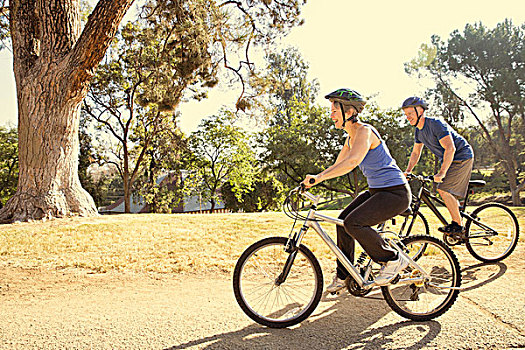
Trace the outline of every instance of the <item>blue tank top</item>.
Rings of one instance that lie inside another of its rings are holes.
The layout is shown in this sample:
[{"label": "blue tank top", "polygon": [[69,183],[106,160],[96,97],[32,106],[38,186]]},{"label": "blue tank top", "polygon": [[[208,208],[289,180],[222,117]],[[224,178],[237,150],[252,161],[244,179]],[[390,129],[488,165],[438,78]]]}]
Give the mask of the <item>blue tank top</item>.
[{"label": "blue tank top", "polygon": [[379,138],[380,143],[376,148],[369,150],[362,162],[358,165],[367,180],[369,188],[382,188],[406,184],[407,180],[391,155],[386,145],[375,128],[371,125],[365,124],[366,127],[370,127],[371,131]]}]

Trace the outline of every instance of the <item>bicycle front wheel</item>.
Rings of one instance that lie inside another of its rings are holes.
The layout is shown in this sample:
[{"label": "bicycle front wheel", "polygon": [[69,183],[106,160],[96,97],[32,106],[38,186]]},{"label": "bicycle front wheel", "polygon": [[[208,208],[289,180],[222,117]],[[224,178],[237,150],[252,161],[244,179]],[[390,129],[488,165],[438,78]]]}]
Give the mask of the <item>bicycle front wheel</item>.
[{"label": "bicycle front wheel", "polygon": [[417,258],[417,265],[428,275],[427,279],[414,282],[409,279],[424,278],[424,273],[410,264],[400,275],[400,280],[395,284],[381,287],[383,296],[390,307],[398,314],[409,319],[417,321],[427,321],[439,316],[448,310],[453,304],[457,298],[461,281],[460,268],[458,260],[452,250],[443,242],[435,237],[425,236],[411,236],[402,240],[405,252],[413,259]]},{"label": "bicycle front wheel", "polygon": [[517,245],[519,234],[519,228],[517,218],[511,210],[502,204],[496,203],[487,203],[477,208],[471,215],[476,220],[468,220],[465,228],[468,239],[466,245],[469,252],[477,259],[484,262],[497,262],[502,260],[509,256]]},{"label": "bicycle front wheel", "polygon": [[243,311],[252,319],[258,323],[273,328],[279,328],[288,327],[301,322],[311,314],[319,303],[322,295],[323,283],[322,271],[318,261],[310,250],[303,245],[299,246],[290,271],[283,284],[276,281],[283,271],[286,262],[290,255],[284,250],[288,239],[284,237],[270,237],[257,242],[246,249],[237,262],[233,277],[233,287],[236,300]]}]

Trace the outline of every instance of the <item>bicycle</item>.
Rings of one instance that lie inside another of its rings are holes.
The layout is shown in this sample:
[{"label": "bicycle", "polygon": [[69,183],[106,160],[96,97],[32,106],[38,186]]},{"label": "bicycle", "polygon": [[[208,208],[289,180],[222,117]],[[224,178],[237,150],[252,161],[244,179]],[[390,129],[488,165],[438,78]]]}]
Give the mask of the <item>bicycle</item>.
[{"label": "bicycle", "polygon": [[[473,189],[485,186],[485,181],[479,180],[470,180],[464,201],[460,207],[460,214],[465,220],[464,230],[460,235],[443,234],[443,240],[450,246],[465,244],[467,249],[473,257],[483,262],[498,262],[509,256],[517,245],[519,236],[519,225],[515,214],[505,205],[498,203],[487,203],[478,207],[471,213],[466,212],[469,194],[473,193]],[[445,206],[444,202],[431,193],[427,186],[433,183],[433,178],[419,175],[408,174],[407,178],[411,181],[417,180],[421,185],[416,195],[413,195],[411,206],[406,212],[402,214],[401,226],[397,234],[402,238],[407,237],[413,233],[426,235],[430,235],[428,221],[419,210],[423,202],[429,208],[444,225],[449,224],[432,201]],[[396,219],[392,219],[395,226]],[[384,229],[385,224],[380,229]]]},{"label": "bicycle", "polygon": [[[313,312],[319,303],[323,292],[323,275],[319,262],[311,250],[301,243],[309,228],[315,231],[351,274],[346,280],[346,287],[352,295],[363,296],[377,286],[374,279],[373,263],[369,258],[366,264],[353,264],[341,251],[321,226],[320,221],[343,226],[343,220],[317,213],[317,207],[320,197],[312,195],[301,186],[291,190],[284,204],[284,213],[296,220],[288,237],[271,237],[263,239],[251,245],[242,253],[235,266],[233,277],[233,287],[236,300],[246,315],[256,322],[271,328],[279,328],[290,327],[303,321]],[[380,287],[385,300],[392,310],[406,318],[418,321],[426,321],[439,316],[448,310],[456,300],[460,289],[461,277],[459,262],[452,250],[443,241],[427,235],[408,237],[402,240],[385,237],[386,242],[409,260],[409,265],[388,284]],[[311,203],[306,216],[300,213],[297,204],[300,198]],[[302,227],[294,233],[294,228],[298,219],[304,220]],[[291,200],[296,195],[297,201]]]}]

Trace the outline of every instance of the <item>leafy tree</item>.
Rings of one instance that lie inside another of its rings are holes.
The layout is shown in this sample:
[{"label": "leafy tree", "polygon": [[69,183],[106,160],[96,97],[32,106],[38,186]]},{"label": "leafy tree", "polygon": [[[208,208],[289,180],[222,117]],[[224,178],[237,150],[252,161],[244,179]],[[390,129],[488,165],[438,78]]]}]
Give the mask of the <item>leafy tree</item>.
[{"label": "leafy tree", "polygon": [[[258,142],[261,149],[260,158],[268,172],[285,175],[278,179],[285,184],[287,188],[295,187],[302,180],[306,174],[319,172],[334,163],[344,141],[344,137],[340,131],[336,130],[331,119],[327,117],[329,113],[327,109],[295,101],[290,103],[287,111],[290,118],[290,124],[284,125],[280,119],[272,121],[266,129],[259,134]],[[326,190],[355,195],[363,188],[363,177],[356,172],[347,176],[324,182],[319,186]],[[356,179],[358,185],[354,186]]]},{"label": "leafy tree", "polygon": [[[102,59],[114,36],[123,17],[133,0],[100,0],[87,19],[85,26],[81,29],[80,2],[10,0],[9,5],[9,28],[13,51],[19,110],[19,143],[20,178],[16,194],[0,212],[0,220],[7,221],[73,215],[96,215],[94,200],[81,187],[78,175],[78,135],[80,108],[97,65]],[[186,59],[180,67],[182,78],[194,73],[186,67],[214,54],[217,60],[208,62],[209,66],[221,64],[242,79],[245,70],[254,71],[249,57],[250,47],[256,45],[266,47],[292,26],[299,24],[300,2],[295,0],[285,2],[244,0],[217,2],[209,0],[177,1],[172,0],[147,1],[144,19],[151,29],[153,38],[161,38],[154,31],[173,31],[173,36],[162,44]],[[201,40],[199,35],[178,36],[181,32],[177,26],[180,22],[185,28],[190,26],[207,35],[207,40]],[[159,101],[153,87],[141,96],[143,104]],[[235,68],[229,48],[244,52],[245,56]],[[2,19],[0,23],[0,38],[5,38],[7,27]],[[173,107],[182,94],[164,101]],[[239,97],[238,108],[247,106]],[[170,80],[169,75],[158,79]],[[2,15],[7,10],[2,6]]]},{"label": "leafy tree", "polygon": [[[166,119],[163,121],[166,127],[159,129],[150,146],[147,151],[144,172],[136,180],[134,184],[134,188],[137,194],[141,195],[149,206],[150,212],[157,212],[168,213],[179,204],[182,198],[188,194],[186,190],[183,186],[182,173],[189,163],[187,155],[188,151],[187,140],[177,126],[176,121],[176,115],[173,115],[168,124]],[[158,183],[161,178],[162,182]]]},{"label": "leafy tree", "polygon": [[10,129],[0,126],[0,148],[3,152],[0,152],[0,208],[4,205],[7,200],[15,193],[18,176],[18,142],[16,129],[12,128]]},{"label": "leafy tree", "polygon": [[222,200],[224,201],[226,207],[234,211],[255,212],[259,212],[279,209],[284,199],[284,193],[282,184],[274,177],[269,176],[265,177],[260,173],[256,176],[257,180],[252,183],[251,190],[242,193],[240,197],[234,192],[234,189],[230,182],[225,182],[220,191]]},{"label": "leafy tree", "polygon": [[[2,14],[8,11],[9,25],[18,103],[19,177],[17,191],[0,212],[0,221],[26,220],[69,215],[96,215],[95,205],[90,195],[81,187],[78,175],[78,137],[80,104],[87,93],[87,88],[96,66],[103,57],[115,33],[120,22],[133,0],[100,1],[90,15],[85,26],[81,29],[80,2],[52,0],[44,1],[10,0],[8,9],[2,8]],[[1,37],[5,37],[7,27],[0,23]]]},{"label": "leafy tree", "polygon": [[[525,119],[524,101],[525,91],[525,26],[514,26],[510,20],[506,20],[492,29],[486,28],[482,23],[474,24],[467,24],[463,32],[454,31],[446,44],[437,36],[432,36],[432,46],[425,45],[420,49],[419,57],[406,64],[406,71],[410,73],[428,74],[436,83],[435,95],[439,96],[442,106],[448,106],[449,110],[443,110],[443,114],[461,118],[461,113],[467,113],[474,117],[478,125],[479,132],[504,169],[508,178],[514,206],[520,204],[519,194],[525,187],[523,164],[525,160],[523,152],[524,144],[522,134],[515,133],[521,128]],[[463,92],[470,88],[469,94]]]},{"label": "leafy tree", "polygon": [[195,191],[201,194],[203,198],[210,201],[212,211],[220,197],[219,190],[227,181],[230,185],[231,190],[240,200],[245,192],[251,191],[255,173],[255,155],[249,144],[247,134],[241,129],[231,124],[231,113],[223,110],[221,114],[203,120],[196,131],[189,137],[189,148],[195,156],[190,174],[185,181],[193,180]]},{"label": "leafy tree", "polygon": [[[247,51],[252,40],[249,34],[262,40],[269,36],[277,35],[276,28],[263,28],[266,14],[282,25],[281,30],[295,22],[298,14],[289,8],[280,14],[271,12],[271,8],[281,8],[283,4],[276,4],[263,8],[252,2],[235,2],[235,11],[229,9],[233,4],[229,2],[218,5],[211,1],[201,0],[184,2],[166,1],[150,1],[145,4],[137,21],[127,24],[117,36],[118,41],[109,53],[105,64],[100,66],[95,80],[92,85],[84,110],[94,120],[116,141],[111,148],[112,156],[105,157],[117,166],[124,182],[125,211],[129,213],[131,193],[135,180],[140,177],[153,145],[170,143],[157,140],[162,135],[169,135],[160,131],[163,124],[169,124],[170,115],[185,96],[200,99],[206,97],[206,90],[216,85],[218,81],[218,65],[221,61],[229,68],[229,53],[245,46]],[[250,13],[258,8],[260,17],[254,19]],[[243,80],[241,68],[233,70]],[[163,191],[159,188],[150,187],[154,191]],[[293,7],[298,7],[292,2]],[[217,50],[220,45],[222,50]]]},{"label": "leafy tree", "polygon": [[[186,24],[181,28],[190,28],[190,33],[185,29],[180,32],[156,31],[146,26],[142,27],[138,24],[128,23],[117,36],[118,42],[109,52],[107,61],[98,68],[83,109],[86,118],[95,121],[99,129],[105,132],[113,142],[107,142],[102,153],[106,162],[114,164],[123,180],[125,212],[130,212],[131,204],[131,194],[134,183],[145,170],[144,166],[149,163],[150,168],[154,161],[155,145],[164,144],[172,144],[177,127],[173,110],[180,100],[183,90],[195,83],[214,85],[213,68],[204,65],[201,61],[188,57],[182,57],[165,44],[174,35],[183,38],[199,30],[189,25],[192,16],[187,15],[184,20]],[[149,188],[154,191],[155,187],[141,186],[142,190]],[[157,179],[153,179],[149,185],[153,185]],[[170,138],[163,141],[162,137]],[[149,177],[153,175],[150,170]]]},{"label": "leafy tree", "polygon": [[309,66],[307,62],[305,62],[297,48],[290,47],[278,53],[271,53],[266,56],[267,65],[264,71],[253,78],[253,83],[258,91],[257,94],[262,98],[262,102],[258,106],[262,111],[265,117],[272,116],[272,123],[283,125],[291,125],[293,120],[290,110],[295,101],[298,101],[309,105],[314,103],[319,87],[318,80],[309,81],[307,77]]}]

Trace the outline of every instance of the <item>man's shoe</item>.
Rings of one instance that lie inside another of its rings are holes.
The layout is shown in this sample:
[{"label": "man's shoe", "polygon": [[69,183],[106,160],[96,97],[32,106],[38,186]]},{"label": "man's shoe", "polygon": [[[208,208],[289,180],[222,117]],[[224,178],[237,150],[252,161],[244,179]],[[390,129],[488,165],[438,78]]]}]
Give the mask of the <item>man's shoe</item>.
[{"label": "man's shoe", "polygon": [[346,288],[345,282],[346,281],[339,278],[338,278],[337,274],[336,274],[333,279],[332,283],[328,286],[327,285],[326,291],[333,294],[345,288]]},{"label": "man's shoe", "polygon": [[398,253],[398,258],[387,262],[382,266],[375,279],[375,284],[380,286],[385,285],[389,283],[404,269],[408,266],[409,262],[405,257]]},{"label": "man's shoe", "polygon": [[439,231],[445,233],[451,234],[455,234],[462,233],[463,229],[464,229],[463,226],[462,226],[457,223],[453,221],[453,222],[443,227],[439,227],[438,230]]}]

